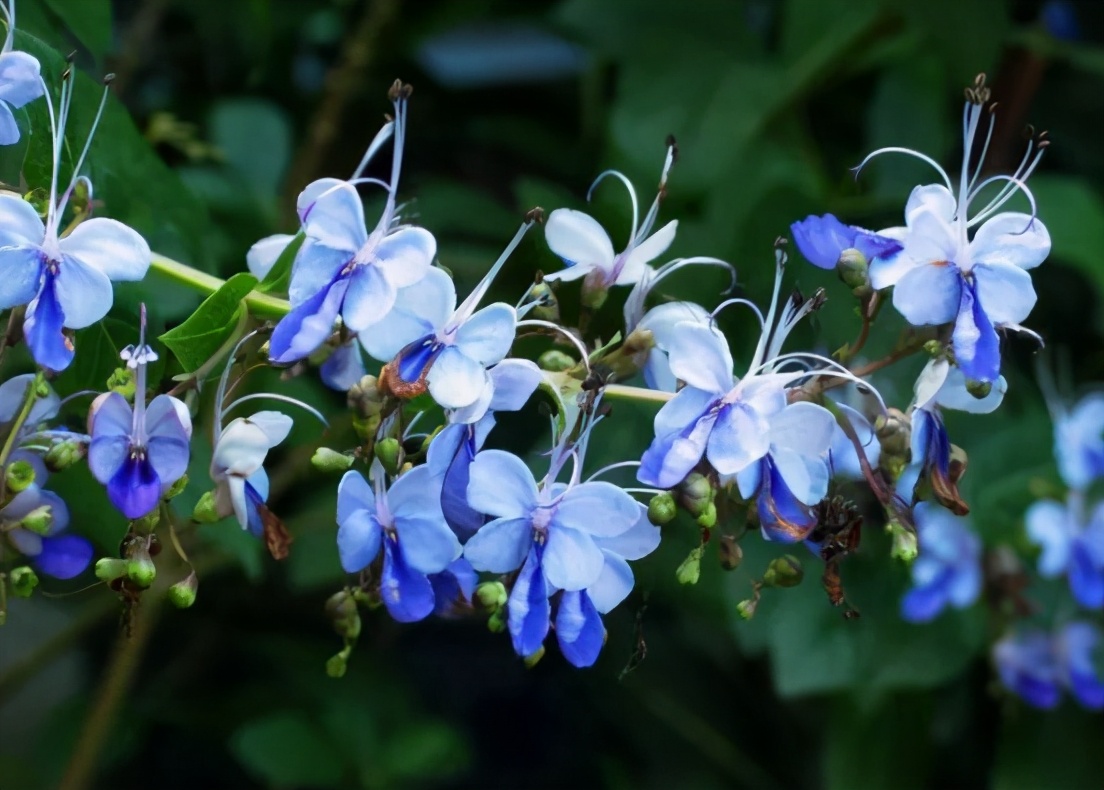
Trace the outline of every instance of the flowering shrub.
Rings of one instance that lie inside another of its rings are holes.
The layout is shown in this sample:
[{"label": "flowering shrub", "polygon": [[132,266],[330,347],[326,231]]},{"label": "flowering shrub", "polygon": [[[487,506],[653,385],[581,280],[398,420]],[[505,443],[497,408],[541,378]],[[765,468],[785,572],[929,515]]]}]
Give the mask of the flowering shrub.
[{"label": "flowering shrub", "polygon": [[[0,393],[0,604],[13,608],[55,579],[79,578],[118,600],[129,621],[152,596],[191,608],[203,582],[201,530],[244,531],[280,563],[296,553],[297,524],[284,525],[266,466],[270,454],[295,454],[311,486],[326,487],[331,549],[347,578],[321,609],[342,642],[324,669],[333,678],[346,674],[366,616],[411,623],[435,616],[481,624],[530,667],[554,649],[574,668],[594,665],[609,640],[605,618],[634,595],[639,565],[665,542],[693,536],[686,559],[663,570],[685,586],[739,566],[751,579],[730,608],[738,620],[770,620],[812,567],[824,592],[820,605],[848,620],[864,619],[862,601],[848,592],[849,557],[874,557],[884,578],[912,582],[895,603],[910,628],[986,605],[992,620],[992,676],[1034,708],[1054,708],[1066,694],[1086,709],[1104,710],[1101,615],[1104,600],[1104,399],[1092,393],[1071,407],[1046,382],[1063,487],[1026,507],[1023,555],[1037,558],[1037,576],[1064,579],[1069,595],[1044,608],[1024,590],[1024,565],[970,525],[976,511],[962,487],[971,448],[954,444],[955,412],[983,420],[1003,407],[1008,353],[1043,344],[1028,326],[1052,240],[1029,182],[1049,142],[1036,134],[1013,172],[991,175],[986,157],[997,115],[984,74],[965,89],[961,167],[952,174],[926,153],[899,146],[875,150],[854,171],[861,177],[883,153],[899,153],[931,166],[935,180],[894,197],[903,225],[870,231],[829,213],[794,220],[789,239],[762,234],[759,257],[726,262],[705,248],[688,257],[668,254],[684,230],[664,202],[678,187],[679,147],[667,139],[657,192],[642,220],[636,188],[619,170],[600,172],[586,196],[624,186],[630,231],[623,250],[595,215],[572,207],[534,208],[470,290],[444,266],[449,256],[409,202],[400,176],[418,106],[410,85],[397,80],[389,90],[390,113],[349,178],[325,177],[303,184],[295,204],[296,233],[262,237],[226,281],[152,251],[140,232],[110,217],[114,205],[93,199],[94,135],[109,101],[109,79],[83,141],[67,137],[76,96],[88,88],[71,63],[47,62],[17,48],[13,2],[0,67],[0,144],[47,134],[52,148],[44,181],[25,163],[30,192],[0,194],[0,306],[8,315]],[[116,331],[138,341],[120,350],[108,376],[81,361],[93,352],[87,328],[107,325],[116,283],[142,280],[151,272],[204,292],[204,302],[157,337],[159,301],[148,292],[135,321]],[[85,466],[118,514],[117,552],[80,534],[82,503],[46,488]],[[854,308],[856,340],[831,354],[807,332],[827,303],[834,270]],[[644,408],[652,421],[633,424],[640,451],[597,465],[594,451],[631,409]],[[732,282],[712,304],[680,298],[674,273],[719,270]],[[316,378],[345,398],[338,412],[309,402],[295,380]],[[526,256],[525,237],[541,236],[563,267],[544,274]],[[504,302],[489,298],[506,268],[530,281]],[[890,367],[918,374],[908,399],[883,384]],[[774,278],[769,301],[738,286],[748,270]],[[522,418],[504,414],[540,410],[547,419],[521,439]],[[390,179],[365,175],[389,153]],[[862,542],[864,532],[888,535],[887,544]],[[44,113],[12,114],[38,102]]]}]

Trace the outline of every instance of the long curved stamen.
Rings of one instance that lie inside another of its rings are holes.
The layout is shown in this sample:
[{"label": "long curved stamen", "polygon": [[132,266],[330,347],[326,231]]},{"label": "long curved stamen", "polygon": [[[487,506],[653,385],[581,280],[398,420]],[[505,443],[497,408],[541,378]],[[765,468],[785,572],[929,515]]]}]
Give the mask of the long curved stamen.
[{"label": "long curved stamen", "polygon": [[675,161],[675,147],[673,143],[668,145],[665,160],[658,187],[656,196],[647,214],[631,242],[634,245],[638,244],[649,235],[657,217],[660,204],[666,193],[666,185],[669,173]]},{"label": "long curved stamen", "polygon": [[58,405],[59,410],[65,407],[67,404],[80,397],[90,396],[97,396],[101,394],[98,390],[81,390],[70,394],[61,399]]},{"label": "long curved stamen", "polygon": [[852,169],[857,179],[861,172],[865,167],[874,157],[889,153],[900,153],[915,157],[929,164],[941,177],[948,190],[953,192],[952,182],[944,169],[932,158],[920,152],[911,149],[900,147],[886,147],[875,151],[867,155],[860,164]]},{"label": "long curved stamen", "polygon": [[4,52],[10,51],[13,47],[15,23],[15,0],[11,0],[11,6],[10,11],[7,3],[0,3],[0,12],[3,16],[8,28],[3,47]]},{"label": "long curved stamen", "polygon": [[736,271],[733,265],[718,258],[707,256],[695,256],[691,257],[675,259],[659,267],[648,285],[648,292],[652,289],[661,281],[674,272],[686,266],[693,265],[705,265],[716,266],[728,269],[731,275],[730,285],[726,292],[732,290],[736,284]]},{"label": "long curved stamen", "polygon": [[740,298],[732,298],[722,302],[710,313],[710,317],[715,320],[718,314],[725,308],[732,305],[742,305],[751,309],[756,316],[761,328],[761,332],[766,332],[766,322],[759,308],[748,299]]},{"label": "long curved stamen", "polygon": [[357,167],[354,171],[350,180],[354,180],[360,177],[371,160],[382,146],[385,143],[391,138],[395,125],[395,121],[388,121],[381,128],[370,143]]},{"label": "long curved stamen", "polygon": [[109,75],[104,78],[104,89],[98,109],[88,133],[84,146],[73,168],[73,176],[70,183],[60,201],[58,209],[58,216],[60,217],[80,177],[79,174],[89,151],[97,128],[103,114],[108,98],[110,82],[114,79],[114,75]]},{"label": "long curved stamen", "polygon": [[395,213],[396,197],[401,171],[405,140],[406,126],[406,98],[404,94],[408,86],[397,85],[399,95],[394,99],[395,117],[393,129],[394,144],[390,190],[385,209],[381,222],[381,227],[389,227],[391,218]]},{"label": "long curved stamen", "polygon": [[132,416],[132,439],[143,447],[146,441],[145,430],[146,371],[148,361],[153,361],[149,358],[157,359],[155,354],[146,347],[145,338],[147,317],[145,303],[140,305],[140,330],[138,346],[128,358],[124,357],[127,361],[127,365],[135,370],[135,389]]},{"label": "long curved stamen", "polygon": [[426,415],[427,411],[419,411],[411,420],[409,424],[405,428],[403,432],[402,437],[404,440],[408,438],[414,428],[422,418]]},{"label": "long curved stamen", "polygon": [[[971,227],[987,219],[1000,209],[1009,200],[1018,192],[1022,192],[1029,202],[1031,209],[1031,221],[1037,216],[1037,205],[1033,194],[1024,181],[1013,176],[997,175],[987,179],[979,185],[979,189],[991,183],[1003,181],[1013,185],[1011,189],[1002,189],[1003,196],[997,201],[996,199],[966,224]],[[1030,221],[1021,233],[1026,231],[1030,226]]]},{"label": "long curved stamen", "polygon": [[317,418],[324,426],[328,427],[328,422],[320,411],[300,400],[284,395],[276,393],[252,393],[243,396],[234,401],[222,411],[223,415],[231,411],[246,402],[259,399],[268,399],[283,402],[300,407]]},{"label": "long curved stamen", "polygon": [[381,187],[390,192],[390,186],[388,183],[373,177],[359,177],[350,179],[347,183],[354,186],[358,186],[364,184],[369,184]]},{"label": "long curved stamen", "polygon": [[574,335],[562,327],[554,323],[537,319],[529,319],[517,322],[517,328],[519,329],[532,326],[550,329],[559,333],[569,340],[575,347],[580,352],[581,360],[588,372],[590,371],[589,353],[584,344]]},{"label": "long curved stamen", "polygon": [[[1035,149],[1033,143],[1029,143],[1022,159],[1012,175],[1013,178],[1026,179],[1034,169],[1041,157],[1041,150],[1037,155],[1034,163],[1031,162],[1031,156]],[[1016,188],[1007,184],[998,193],[978,214],[983,213],[1000,201],[1010,192],[1014,192]],[[987,182],[975,187],[972,184],[969,200],[973,201]]]},{"label": "long curved stamen", "polygon": [[472,315],[504,264],[520,243],[522,239],[537,219],[528,219],[518,230],[513,238],[487,273],[464,301],[454,312],[445,329],[457,327]]},{"label": "long curved stamen", "polygon": [[632,247],[636,242],[639,224],[639,210],[637,197],[634,189],[631,183],[625,175],[619,171],[613,170],[606,170],[599,174],[592,183],[587,194],[587,202],[591,200],[594,190],[607,176],[612,176],[620,180],[625,186],[630,198],[632,207],[632,222],[631,231],[629,235],[629,247]]},{"label": "long curved stamen", "polygon": [[770,335],[770,331],[774,324],[783,273],[787,258],[783,250],[775,248],[776,276],[769,311],[763,323],[764,329],[756,346],[751,365],[752,370],[757,369],[764,364],[765,354]]},{"label": "long curved stamen", "polygon": [[217,443],[217,439],[222,429],[223,416],[226,411],[223,407],[230,370],[235,363],[238,353],[245,342],[257,335],[259,330],[253,330],[241,338],[234,347],[229,356],[225,367],[220,377],[215,400],[215,411],[212,430],[213,443]]},{"label": "long curved stamen", "polygon": [[970,181],[969,166],[975,136],[982,109],[981,105],[968,101],[964,109],[963,126],[964,141],[963,164],[961,171],[958,198],[959,225],[963,236],[962,241],[963,245],[967,242],[966,235],[967,208],[969,203],[969,185]]},{"label": "long curved stamen", "polygon": [[980,154],[978,158],[977,165],[975,171],[968,188],[972,196],[975,190],[975,184],[980,176],[989,148],[995,125],[995,117],[991,112],[985,140]]},{"label": "long curved stamen", "polygon": [[630,487],[620,489],[628,494],[646,494],[652,496],[664,493],[666,492],[662,489],[642,487]]},{"label": "long curved stamen", "polygon": [[637,467],[641,465],[639,461],[622,461],[605,466],[591,474],[586,480],[587,483],[595,480],[606,473],[620,468]]},{"label": "long curved stamen", "polygon": [[58,136],[58,125],[53,103],[50,97],[49,87],[40,75],[39,81],[42,86],[44,102],[47,108],[50,124],[53,149],[53,170],[51,178],[50,195],[46,221],[47,237],[49,237],[51,229],[56,224],[54,220],[57,188],[57,177],[59,149]]},{"label": "long curved stamen", "polygon": [[773,332],[765,354],[765,361],[777,358],[786,339],[793,329],[803,318],[817,309],[822,302],[822,296],[816,295],[801,302],[797,307],[793,301],[788,301],[777,326]]},{"label": "long curved stamen", "polygon": [[[873,393],[883,412],[887,409],[886,405],[879,392],[869,383],[857,376],[844,366],[832,359],[810,352],[791,352],[764,363],[770,365],[788,360],[810,360],[815,361],[827,367],[793,373],[795,379],[800,378],[817,378],[823,376],[830,376],[846,379]],[[749,372],[749,376],[762,371],[754,370]]]}]

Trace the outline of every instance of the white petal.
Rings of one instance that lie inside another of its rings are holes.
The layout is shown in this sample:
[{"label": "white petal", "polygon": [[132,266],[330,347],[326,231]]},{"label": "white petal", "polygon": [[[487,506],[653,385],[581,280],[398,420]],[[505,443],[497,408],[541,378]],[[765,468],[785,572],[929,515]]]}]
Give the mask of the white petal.
[{"label": "white petal", "polygon": [[665,253],[673,241],[677,230],[678,220],[673,220],[662,227],[634,248],[628,255],[620,274],[615,283],[619,285],[632,285],[640,280],[642,271],[647,264]]},{"label": "white petal", "polygon": [[505,359],[488,371],[494,386],[493,398],[489,405],[490,409],[497,411],[515,411],[520,410],[536,390],[543,378],[540,368],[531,360],[519,359]]},{"label": "white petal", "polygon": [[1029,274],[1023,269],[1007,263],[994,262],[975,265],[972,271],[974,275],[977,289],[977,297],[993,325],[1018,324],[1027,318],[1035,304],[1037,297]]},{"label": "white petal", "polygon": [[786,448],[810,456],[823,456],[829,448],[837,421],[828,410],[816,404],[799,401],[786,407],[770,419],[770,440],[772,447]]},{"label": "white petal", "polygon": [[332,249],[355,253],[361,249],[368,239],[361,199],[353,186],[335,179],[322,179],[310,185],[299,197],[300,213],[307,236]]},{"label": "white petal", "polygon": [[914,386],[915,396],[915,404],[917,408],[924,408],[932,401],[943,386],[951,369],[950,363],[944,359],[931,359],[924,368],[918,377]]},{"label": "white petal", "polygon": [[504,303],[494,303],[473,313],[458,329],[455,336],[455,347],[468,357],[486,366],[492,365],[502,360],[509,351],[513,343],[516,330],[516,312],[514,308]]},{"label": "white petal", "polygon": [[[570,268],[585,267],[588,271],[595,268],[608,272],[612,267],[615,255],[612,243],[608,235],[598,222],[583,212],[571,209],[558,209],[551,212],[545,223],[545,238],[552,252],[564,259]],[[575,279],[562,276],[563,273],[556,273],[560,279]]]},{"label": "white petal", "polygon": [[998,263],[1029,269],[1039,265],[1048,255],[1051,249],[1051,241],[1049,233],[1042,221],[1027,214],[1008,212],[997,215],[984,222],[976,232],[970,246],[971,258],[975,266],[979,264]]},{"label": "white petal", "polygon": [[150,265],[151,259],[150,249],[145,239],[131,228],[115,220],[107,218],[93,218],[80,223],[70,234],[58,242],[62,253],[97,269],[109,279],[115,281],[135,281],[143,279]]},{"label": "white petal", "polygon": [[383,362],[390,361],[408,344],[433,334],[442,328],[455,308],[456,300],[455,286],[451,278],[443,271],[435,268],[429,270],[423,279],[414,285],[399,290],[387,319],[376,323],[358,335],[360,341],[370,356]]},{"label": "white petal", "polygon": [[427,382],[430,395],[441,407],[449,409],[457,409],[470,405],[479,399],[484,393],[485,388],[492,387],[489,376],[483,366],[454,347],[446,347],[433,363],[427,376]]},{"label": "white petal", "polygon": [[110,281],[102,272],[75,258],[69,258],[60,264],[55,283],[57,301],[61,307],[64,317],[64,326],[73,329],[82,329],[102,319],[111,307],[113,302],[113,293]]},{"label": "white petal", "polygon": [[398,288],[410,286],[420,281],[431,268],[436,252],[436,240],[429,231],[418,227],[405,227],[385,236],[374,252],[373,265],[379,267],[388,281]]},{"label": "white petal", "polygon": [[912,324],[916,326],[943,324],[952,321],[958,313],[961,297],[961,276],[957,267],[941,263],[924,263],[915,267],[903,276],[893,290],[893,306]]},{"label": "white petal", "polygon": [[733,387],[733,361],[725,338],[711,327],[693,322],[684,322],[675,326],[668,336],[667,347],[671,369],[675,376],[695,388],[719,394],[726,393]]},{"label": "white petal", "polygon": [[253,244],[246,255],[246,260],[249,271],[259,281],[263,281],[293,239],[294,235],[284,234],[276,234],[260,240]]},{"label": "white petal", "polygon": [[44,225],[36,210],[26,201],[16,195],[8,194],[0,194],[0,246],[19,245],[27,245],[40,246],[43,242],[45,234]]},{"label": "white petal", "polygon": [[922,185],[914,188],[906,202],[905,215],[907,221],[916,214],[921,213],[929,214],[945,223],[949,223],[954,219],[956,208],[956,199],[944,185]]}]

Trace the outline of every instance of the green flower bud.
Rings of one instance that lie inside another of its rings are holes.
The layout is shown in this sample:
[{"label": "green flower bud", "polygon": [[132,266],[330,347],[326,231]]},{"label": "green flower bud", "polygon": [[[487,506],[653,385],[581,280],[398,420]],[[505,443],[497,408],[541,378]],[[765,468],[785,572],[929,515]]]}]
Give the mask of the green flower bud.
[{"label": "green flower bud", "polygon": [[577,363],[569,354],[557,349],[551,349],[541,354],[538,359],[538,366],[544,370],[555,372],[560,372],[569,370],[575,367]]},{"label": "green flower bud", "polygon": [[527,294],[524,301],[537,303],[531,310],[530,315],[534,318],[555,323],[560,322],[560,313],[558,300],[548,283],[542,282],[533,285]]},{"label": "green flower bud", "polygon": [[53,525],[53,520],[52,507],[49,505],[41,505],[33,510],[22,518],[20,523],[22,527],[38,535],[47,535]]},{"label": "green flower bud", "polygon": [[649,521],[656,526],[663,526],[671,522],[677,516],[677,506],[673,496],[670,492],[662,492],[652,497],[649,503],[647,514]]},{"label": "green flower bud", "polygon": [[500,608],[491,614],[487,621],[487,628],[493,633],[500,633],[504,632],[506,628],[505,609]]},{"label": "green flower bud", "polygon": [[107,389],[121,395],[128,400],[133,400],[136,390],[136,386],[134,373],[129,367],[122,367],[114,370],[107,380]]},{"label": "green flower bud", "polygon": [[742,619],[749,620],[755,615],[759,601],[756,599],[746,599],[739,602],[736,607],[737,614]]},{"label": "green flower bud", "polygon": [[85,457],[87,449],[84,444],[73,441],[64,441],[54,445],[49,449],[44,457],[44,463],[50,471],[61,471],[80,461]]},{"label": "green flower bud", "polygon": [[686,558],[676,570],[676,577],[680,584],[689,585],[697,584],[700,576],[700,565],[704,550],[704,546],[698,546],[690,552]]},{"label": "green flower bud", "polygon": [[148,534],[153,532],[160,523],[161,519],[161,511],[159,507],[152,510],[145,515],[139,518],[131,520],[131,527],[133,531],[139,534]]},{"label": "green flower bud", "polygon": [[339,679],[345,675],[347,670],[348,658],[351,652],[348,647],[326,660],[326,673],[330,678]]},{"label": "green flower bud", "polygon": [[28,566],[21,566],[13,569],[10,574],[10,580],[12,592],[16,597],[25,598],[29,598],[32,594],[34,589],[39,583],[39,578],[33,569]]},{"label": "green flower bud", "polygon": [[800,560],[795,556],[787,554],[781,557],[776,558],[769,564],[762,581],[765,586],[770,587],[787,588],[797,586],[803,579],[804,572]]},{"label": "green flower bud", "polygon": [[395,437],[387,437],[376,443],[374,450],[375,455],[389,475],[396,475],[403,464],[404,456],[400,442]]},{"label": "green flower bud", "polygon": [[180,495],[185,489],[188,483],[188,475],[184,474],[173,484],[165,495],[165,499],[170,500]]},{"label": "green flower bud", "polygon": [[593,311],[599,310],[604,304],[608,296],[608,290],[601,282],[599,278],[590,276],[595,273],[593,272],[584,278],[581,293],[581,304],[583,308]]},{"label": "green flower bud", "polygon": [[366,375],[347,392],[347,404],[362,417],[378,417],[382,409],[384,397],[379,391],[377,376]]},{"label": "green flower bud", "polygon": [[708,504],[712,502],[715,495],[715,490],[707,477],[699,473],[693,472],[677,487],[678,503],[696,518],[702,514]]},{"label": "green flower bud", "polygon": [[741,564],[743,557],[742,548],[734,535],[722,535],[718,541],[718,553],[721,565],[724,570],[735,570]]},{"label": "green flower bud", "polygon": [[542,659],[545,654],[545,649],[543,645],[536,651],[528,656],[524,657],[523,661],[526,668],[531,669]]},{"label": "green flower bud", "polygon": [[352,421],[352,427],[359,438],[364,441],[369,441],[375,437],[382,421],[381,415],[378,414],[365,417],[353,416]]},{"label": "green flower bud", "polygon": [[8,492],[14,494],[21,492],[31,485],[35,480],[35,470],[28,462],[21,460],[17,460],[8,464],[5,473],[5,477],[6,487]]},{"label": "green flower bud", "polygon": [[148,588],[154,581],[156,577],[156,568],[147,548],[140,545],[136,548],[131,550],[127,563],[127,577],[136,586],[142,589]]},{"label": "green flower bud", "polygon": [[359,635],[361,628],[361,622],[356,600],[347,590],[342,590],[331,596],[327,601],[325,606],[326,612],[337,634],[348,640],[355,640]]},{"label": "green flower bud", "polygon": [[860,298],[869,294],[871,290],[868,273],[868,261],[858,249],[851,249],[843,250],[837,263],[836,268],[839,277],[852,291],[855,296]]},{"label": "green flower bud", "polygon": [[183,580],[175,584],[170,587],[167,594],[170,601],[173,605],[180,609],[186,609],[190,607],[194,604],[196,597],[198,585],[198,580],[194,571]]},{"label": "green flower bud", "polygon": [[481,606],[492,611],[496,611],[507,604],[508,594],[504,585],[498,581],[488,581],[480,584],[476,587],[474,597],[476,602]]},{"label": "green flower bud", "polygon": [[889,521],[886,526],[886,531],[892,538],[891,557],[911,564],[918,555],[918,541],[916,533],[909,530],[897,521]]},{"label": "green flower bud", "polygon": [[214,491],[208,491],[201,496],[194,508],[192,518],[197,522],[207,524],[216,522],[220,519],[217,509],[216,495]]},{"label": "green flower bud", "polygon": [[316,450],[311,459],[312,465],[321,472],[342,472],[347,470],[354,464],[354,458],[350,456],[325,447],[321,447]]},{"label": "green flower bud", "polygon": [[944,356],[946,352],[946,348],[944,344],[937,340],[929,340],[924,343],[922,349],[929,355],[934,358],[940,358]]},{"label": "green flower bud", "polygon": [[128,560],[117,558],[101,558],[96,562],[95,569],[95,576],[102,581],[110,583],[127,575],[128,571]]},{"label": "green flower bud", "polygon": [[881,449],[879,466],[891,480],[895,481],[909,461],[911,453],[911,423],[909,418],[897,409],[891,408],[884,414],[877,417],[874,426]]},{"label": "green flower bud", "polygon": [[697,524],[704,529],[710,529],[716,525],[717,519],[717,509],[714,502],[708,502],[697,518]]},{"label": "green flower bud", "polygon": [[990,394],[992,387],[992,382],[968,380],[966,384],[966,388],[970,395],[977,399],[983,399]]}]

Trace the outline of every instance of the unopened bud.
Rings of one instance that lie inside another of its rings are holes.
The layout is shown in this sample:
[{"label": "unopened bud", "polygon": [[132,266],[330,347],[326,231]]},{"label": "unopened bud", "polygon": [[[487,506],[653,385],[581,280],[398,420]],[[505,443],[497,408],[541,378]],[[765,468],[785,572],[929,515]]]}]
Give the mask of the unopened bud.
[{"label": "unopened bud", "polygon": [[87,448],[84,444],[74,441],[64,441],[52,446],[47,452],[43,459],[45,464],[50,471],[61,471],[80,461],[85,457]]},{"label": "unopened bud", "polygon": [[[608,295],[608,290],[601,280],[599,276],[591,276],[596,273],[593,272],[584,278],[581,293],[581,303],[584,308],[594,311],[599,310],[604,304]],[[601,271],[600,269],[597,271],[600,276]]]},{"label": "unopened bud", "polygon": [[156,568],[147,548],[139,544],[136,548],[132,549],[127,561],[127,577],[138,587],[144,589],[152,585],[156,577]]},{"label": "unopened bud", "polygon": [[350,388],[347,394],[347,400],[349,407],[353,409],[362,417],[378,416],[382,410],[383,396],[378,389],[378,380],[376,376],[366,375]]},{"label": "unopened bud", "polygon": [[711,529],[716,525],[717,519],[717,509],[714,502],[708,502],[696,520],[697,524],[703,529]]},{"label": "unopened bud", "polygon": [[886,532],[891,535],[892,539],[891,557],[909,563],[913,562],[918,555],[918,542],[916,533],[909,530],[897,521],[893,520],[888,522],[886,526]]},{"label": "unopened bud", "polygon": [[983,381],[967,380],[966,385],[967,392],[976,399],[983,399],[989,395],[992,389],[992,383]]},{"label": "unopened bud", "polygon": [[381,463],[387,473],[393,476],[397,474],[404,461],[404,454],[400,442],[395,437],[388,437],[377,442],[374,448],[375,456]]},{"label": "unopened bud", "polygon": [[192,606],[196,599],[198,584],[198,580],[194,571],[183,580],[172,585],[167,592],[169,600],[174,606],[180,609],[186,609]]},{"label": "unopened bud", "polygon": [[531,287],[525,299],[527,303],[536,303],[529,314],[534,318],[555,323],[560,322],[560,313],[558,300],[548,283],[540,282]]},{"label": "unopened bud", "polygon": [[122,367],[114,370],[107,380],[107,390],[118,393],[128,400],[132,400],[135,394],[136,386],[134,372],[128,367]]},{"label": "unopened bud", "polygon": [[677,516],[677,506],[673,496],[670,492],[665,491],[653,496],[648,505],[647,516],[650,522],[657,526],[663,526],[671,522]]},{"label": "unopened bud", "polygon": [[35,480],[35,471],[32,465],[26,461],[21,460],[17,460],[8,464],[5,470],[5,482],[7,491],[13,494],[19,493],[29,487]]},{"label": "unopened bud", "polygon": [[700,575],[700,568],[701,560],[704,550],[704,546],[698,546],[690,552],[686,558],[676,570],[676,577],[680,584],[688,585],[692,585],[698,582]]},{"label": "unopened bud", "polygon": [[677,487],[678,503],[696,518],[702,514],[708,504],[712,503],[715,492],[711,483],[707,477],[699,473],[693,472]]},{"label": "unopened bud", "polygon": [[192,517],[197,522],[207,524],[217,522],[219,518],[215,491],[208,491],[203,494],[194,507]]},{"label": "unopened bud", "polygon": [[803,580],[804,572],[800,560],[795,556],[787,554],[772,560],[763,576],[763,585],[769,587],[787,588],[797,586]]},{"label": "unopened bud", "polygon": [[499,609],[491,614],[487,621],[487,628],[493,633],[501,633],[506,630],[505,609]]},{"label": "unopened bud", "polygon": [[94,571],[97,578],[102,581],[110,583],[127,575],[128,571],[128,561],[120,558],[109,558],[105,557],[100,559],[96,562]]},{"label": "unopened bud", "polygon": [[495,611],[507,604],[508,594],[505,587],[500,581],[491,581],[481,583],[476,587],[474,595],[476,603],[488,610]]},{"label": "unopened bud", "polygon": [[836,266],[837,272],[841,280],[850,288],[855,296],[862,297],[870,293],[871,289],[868,273],[868,262],[864,255],[857,249],[851,248],[842,251]]},{"label": "unopened bud", "polygon": [[326,613],[337,634],[348,640],[354,640],[360,635],[361,623],[355,597],[345,590],[341,590],[330,597],[327,601],[325,607]]},{"label": "unopened bud", "polygon": [[350,456],[325,447],[321,447],[316,450],[311,459],[312,465],[320,471],[327,472],[342,472],[347,470],[354,464],[354,458]]},{"label": "unopened bud", "polygon": [[722,535],[718,541],[718,553],[721,565],[724,570],[735,570],[741,564],[743,557],[742,548],[734,535]]},{"label": "unopened bud", "polygon": [[541,369],[552,372],[560,372],[569,370],[575,367],[577,364],[576,360],[566,353],[557,349],[551,349],[541,354],[538,359],[538,365]]},{"label": "unopened bud", "polygon": [[739,602],[735,608],[739,617],[745,620],[749,620],[755,615],[759,601],[756,599],[746,599]]},{"label": "unopened bud", "polygon": [[330,678],[339,679],[346,674],[349,655],[351,651],[347,648],[329,658],[326,662],[326,673]]},{"label": "unopened bud", "polygon": [[39,578],[33,569],[28,566],[21,566],[13,569],[10,574],[10,581],[12,592],[15,596],[22,598],[29,598],[32,594],[34,589],[39,583]]},{"label": "unopened bud", "polygon": [[532,669],[545,655],[545,649],[543,645],[538,650],[528,656],[524,657],[523,662],[526,668]]},{"label": "unopened bud", "polygon": [[186,473],[180,477],[170,488],[164,497],[166,500],[170,500],[182,494],[186,488],[188,483],[188,477]]},{"label": "unopened bud", "polygon": [[38,535],[47,535],[52,527],[54,522],[51,505],[41,505],[33,510],[22,518],[20,522],[22,527]]},{"label": "unopened bud", "polygon": [[930,356],[934,358],[941,358],[945,356],[947,350],[945,345],[941,342],[937,340],[928,340],[922,345],[923,350]]}]

